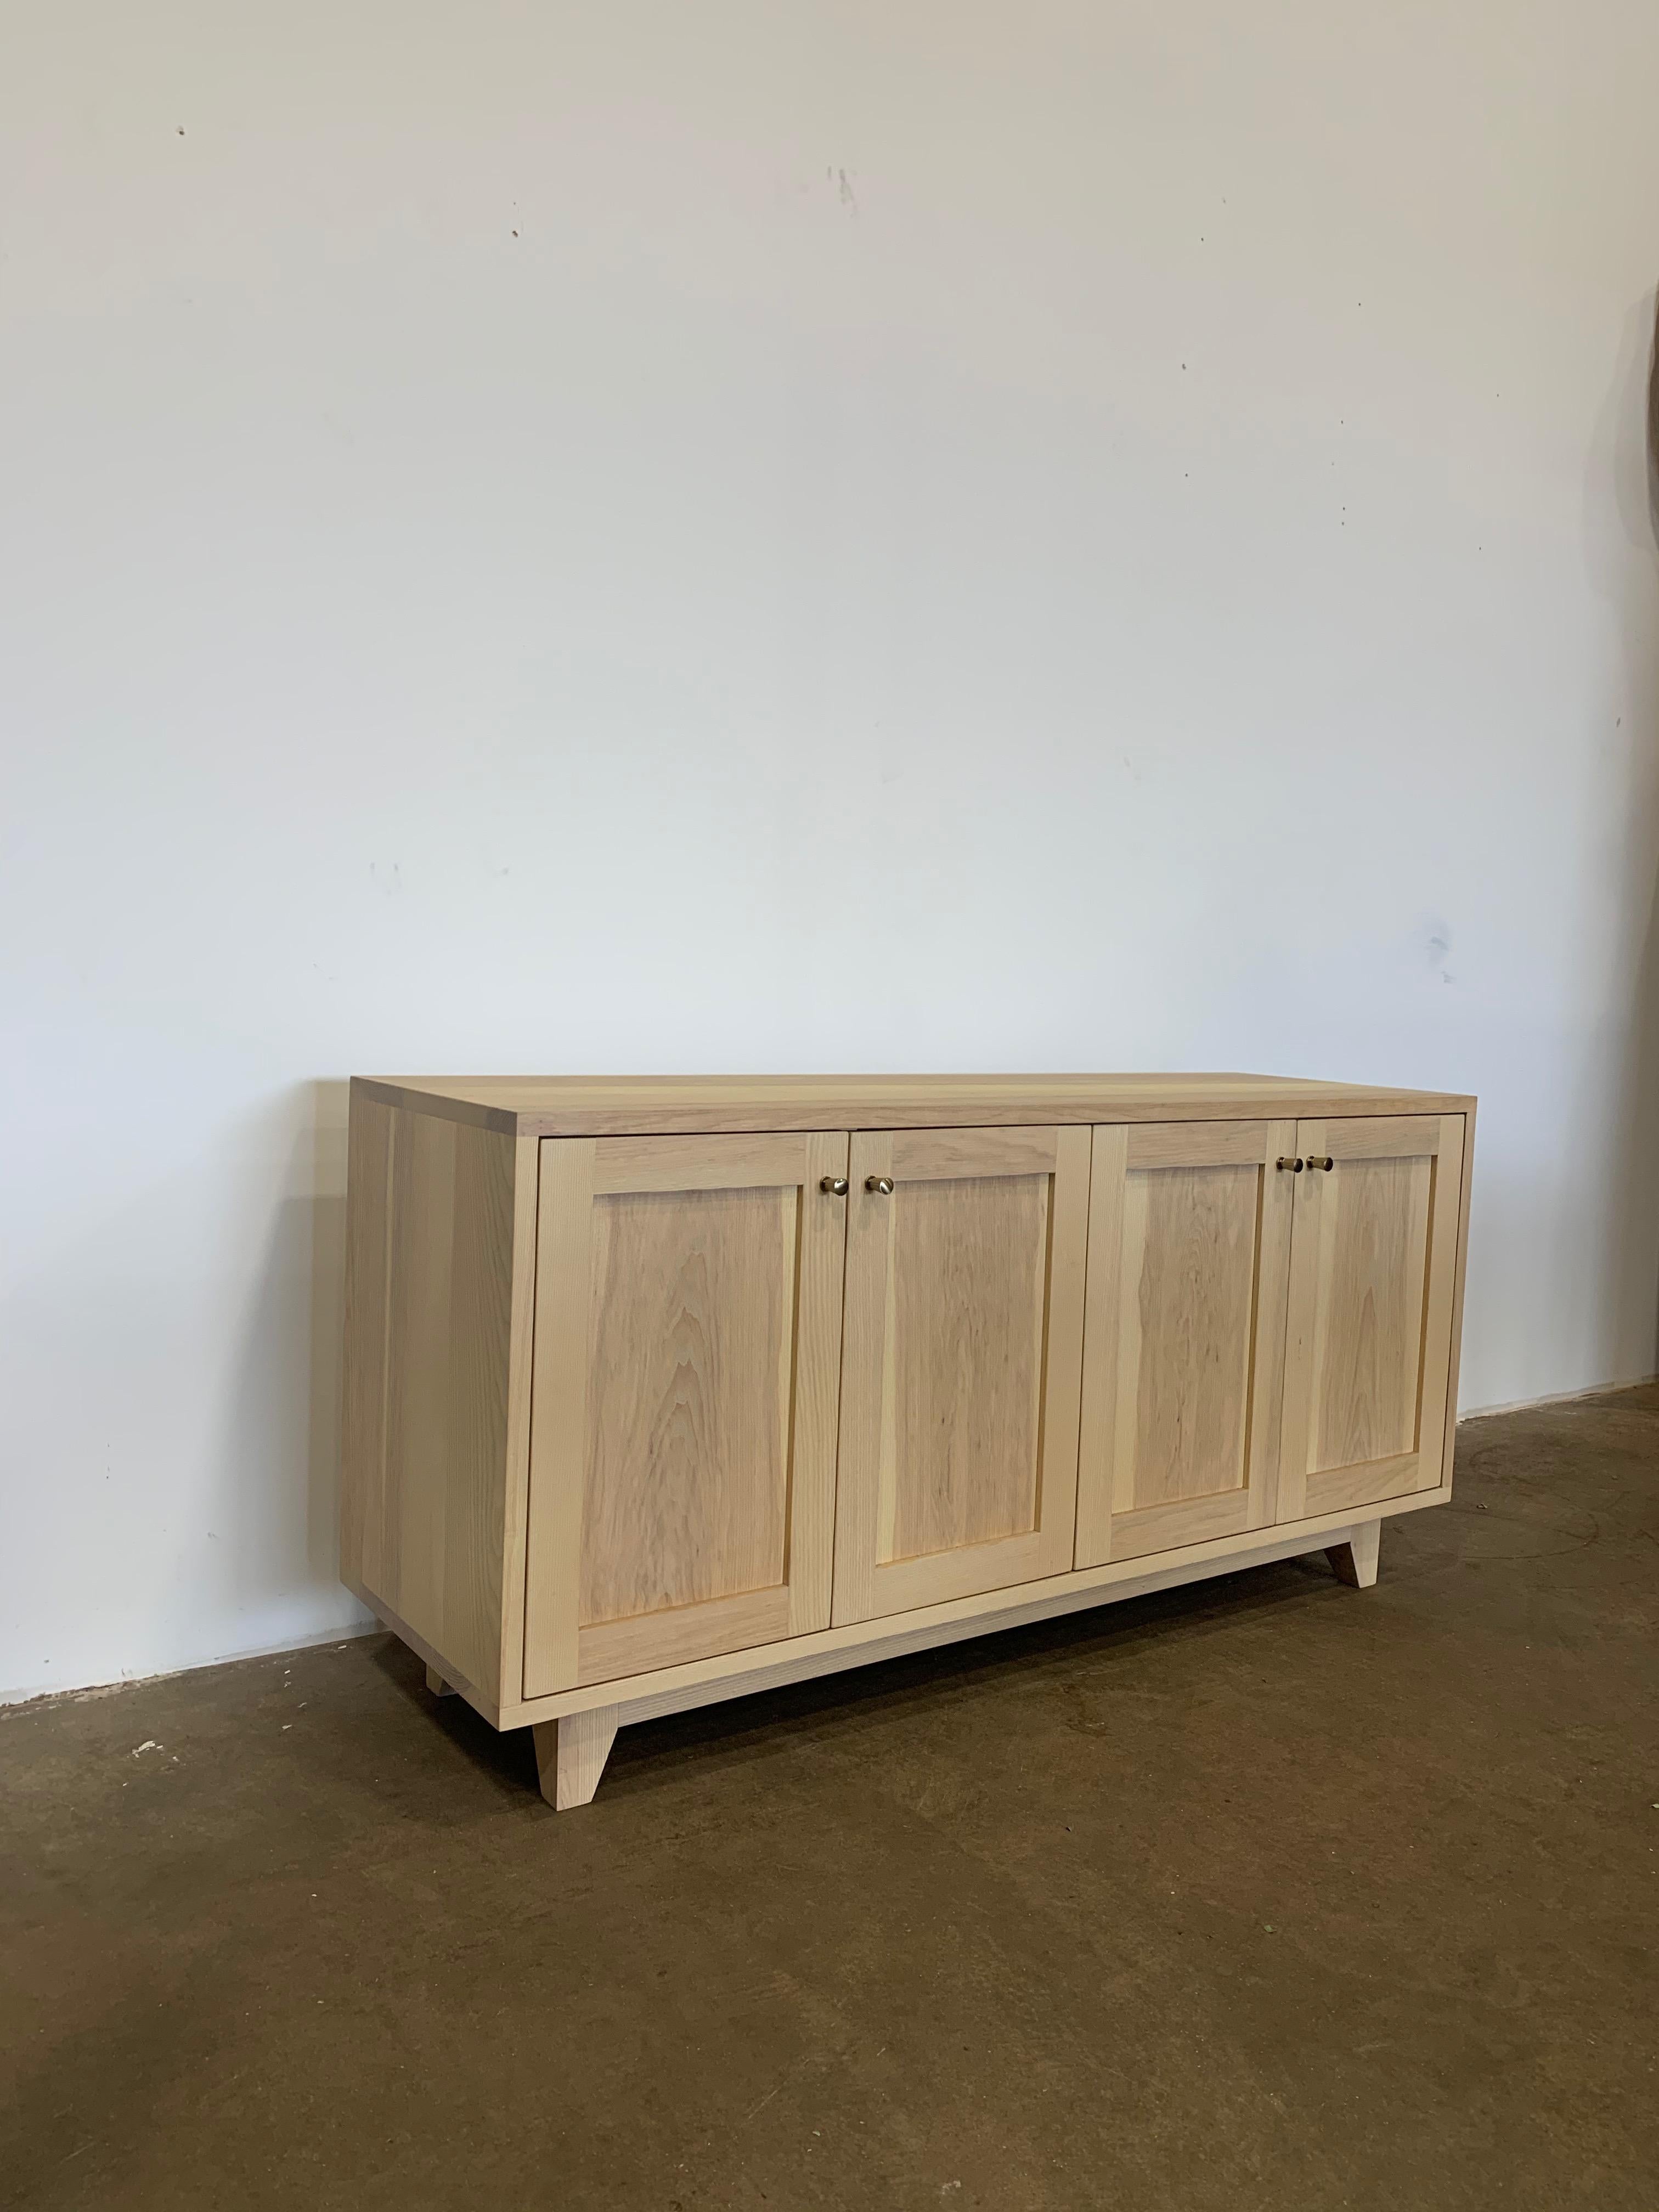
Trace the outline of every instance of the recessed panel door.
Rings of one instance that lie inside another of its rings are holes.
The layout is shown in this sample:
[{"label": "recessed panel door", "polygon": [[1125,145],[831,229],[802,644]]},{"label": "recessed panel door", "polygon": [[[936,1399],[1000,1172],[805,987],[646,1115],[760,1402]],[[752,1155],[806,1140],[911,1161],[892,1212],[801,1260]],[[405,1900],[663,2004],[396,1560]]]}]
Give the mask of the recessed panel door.
[{"label": "recessed panel door", "polygon": [[1306,1163],[1296,1189],[1278,1519],[1294,1520],[1438,1486],[1445,1463],[1449,1382],[1463,1152],[1463,1115],[1337,1118],[1297,1124],[1297,1149]]},{"label": "recessed panel door", "polygon": [[834,1613],[837,1623],[883,1616],[1071,1570],[1073,1554],[1090,1131],[1044,1127],[854,1133],[852,1139]]},{"label": "recessed panel door", "polygon": [[540,1164],[524,1690],[528,1698],[770,1642],[830,1625],[848,1147],[845,1132],[543,1140]]},{"label": "recessed panel door", "polygon": [[1076,1564],[1094,1565],[1265,1527],[1274,1519],[1287,1274],[1296,1170],[1293,1121],[1108,1126],[1094,1130]]}]

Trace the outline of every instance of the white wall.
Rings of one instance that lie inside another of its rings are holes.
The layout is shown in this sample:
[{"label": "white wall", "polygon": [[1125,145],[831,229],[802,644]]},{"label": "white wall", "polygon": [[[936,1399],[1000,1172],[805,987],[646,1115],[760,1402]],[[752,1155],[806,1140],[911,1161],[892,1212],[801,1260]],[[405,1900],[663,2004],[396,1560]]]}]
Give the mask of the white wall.
[{"label": "white wall", "polygon": [[1659,1261],[1659,577],[1642,428],[1659,237],[1659,15],[1649,0],[793,0],[16,5],[0,53],[0,708],[4,748],[0,1690],[79,1685],[301,1640],[362,1618],[332,1579],[343,1092],[350,1071],[1249,1067],[1475,1089],[1483,1099],[1463,1397],[1489,1405],[1653,1370]]}]

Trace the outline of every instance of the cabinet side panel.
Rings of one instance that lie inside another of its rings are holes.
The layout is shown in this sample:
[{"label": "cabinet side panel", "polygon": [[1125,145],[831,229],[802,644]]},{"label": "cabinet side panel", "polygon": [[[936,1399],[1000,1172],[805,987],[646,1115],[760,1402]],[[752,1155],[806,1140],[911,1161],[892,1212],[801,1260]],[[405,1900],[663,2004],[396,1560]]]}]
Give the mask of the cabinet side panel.
[{"label": "cabinet side panel", "polygon": [[387,1360],[389,1197],[388,1188],[393,1109],[353,1088],[349,1108],[346,1234],[340,1528],[341,1572],[351,1583],[379,1587],[382,1571],[386,1475],[386,1397]]},{"label": "cabinet side panel", "polygon": [[[453,1674],[497,1701],[501,1693],[501,1628],[511,1395],[526,1381],[514,1367],[514,1243],[517,1149],[514,1138],[461,1123],[354,1100],[348,1196],[348,1349],[343,1569],[372,1601],[380,1600],[441,1656]],[[386,1115],[384,1138],[370,1115]]]},{"label": "cabinet side panel", "polygon": [[444,1644],[446,1486],[450,1458],[450,1335],[455,1211],[456,1124],[422,1115],[399,1114],[393,1125],[391,1178],[386,1519],[383,1590],[401,1616],[436,1648]]}]

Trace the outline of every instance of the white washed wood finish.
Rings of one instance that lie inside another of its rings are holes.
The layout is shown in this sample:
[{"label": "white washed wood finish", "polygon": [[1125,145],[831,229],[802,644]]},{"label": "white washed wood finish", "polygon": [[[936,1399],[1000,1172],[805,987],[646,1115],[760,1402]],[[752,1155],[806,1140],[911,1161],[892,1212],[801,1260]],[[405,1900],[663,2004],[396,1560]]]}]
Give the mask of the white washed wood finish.
[{"label": "white washed wood finish", "polygon": [[1302,1551],[1328,1550],[1340,1575],[1362,1589],[1376,1576],[1380,1521],[1448,1497],[1475,1102],[1463,1097],[1249,1077],[360,1079],[353,1085],[343,1545],[346,1580],[425,1661],[434,1691],[457,1691],[496,1726],[535,1725],[545,1795],[566,1808],[592,1796],[617,1727],[635,1718]]}]

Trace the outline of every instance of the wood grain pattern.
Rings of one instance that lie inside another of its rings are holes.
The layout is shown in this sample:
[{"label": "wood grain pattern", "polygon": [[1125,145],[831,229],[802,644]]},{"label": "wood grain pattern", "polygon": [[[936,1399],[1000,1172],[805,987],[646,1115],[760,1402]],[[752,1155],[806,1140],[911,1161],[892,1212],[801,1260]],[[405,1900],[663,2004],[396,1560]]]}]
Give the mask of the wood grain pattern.
[{"label": "wood grain pattern", "polygon": [[591,1803],[616,1738],[620,1716],[616,1707],[599,1707],[538,1724],[533,1730],[541,1792],[547,1802],[560,1812]]},{"label": "wood grain pattern", "polygon": [[1449,1328],[1449,1349],[1446,1375],[1446,1398],[1441,1429],[1442,1446],[1440,1455],[1441,1483],[1449,1486],[1454,1472],[1455,1440],[1458,1413],[1459,1384],[1464,1296],[1468,1262],[1476,1113],[1473,1099],[1462,1118],[1461,1188],[1455,1233],[1456,1248],[1451,1310]]},{"label": "wood grain pattern", "polygon": [[908,1184],[934,1179],[1048,1176],[1055,1167],[1057,1132],[1054,1127],[1015,1127],[993,1129],[931,1128],[890,1131],[889,1134],[888,1166],[896,1179]]},{"label": "wood grain pattern", "polygon": [[805,1175],[805,1150],[799,1135],[787,1133],[736,1137],[722,1146],[710,1147],[702,1137],[627,1137],[599,1139],[595,1147],[594,1189],[599,1194],[686,1193],[794,1188]]},{"label": "wood grain pattern", "polygon": [[[861,1133],[853,1143],[834,1617],[844,1620],[1048,1571],[1069,1561],[1073,1538],[1088,1169],[1085,1130],[1020,1131],[905,1139],[891,1132]],[[866,1181],[889,1175],[897,1185],[890,1196],[869,1192]]]},{"label": "wood grain pattern", "polygon": [[[845,1200],[823,1194],[821,1177],[846,1173],[846,1136],[820,1132],[787,1137],[698,1139],[694,1158],[680,1141],[546,1140],[524,1683],[529,1694],[823,1626],[830,1617]],[[625,1173],[642,1187],[615,1188]]]},{"label": "wood grain pattern", "polygon": [[1139,1388],[1120,1395],[1115,1504],[1121,1512],[1244,1488],[1245,1484],[1261,1170],[1259,1157],[1249,1165],[1172,1167],[1130,1177],[1125,1200],[1125,1275],[1121,1308],[1126,1364]]},{"label": "wood grain pattern", "polygon": [[[578,1682],[605,1681],[686,1660],[775,1642],[792,1633],[791,1592],[787,1585],[745,1591],[583,1627],[578,1641]],[[824,1626],[828,1609],[821,1609],[819,1618],[808,1625]]]},{"label": "wood grain pattern", "polygon": [[1182,1498],[1119,1512],[1113,1516],[1112,1556],[1120,1559],[1137,1558],[1246,1531],[1249,1524],[1249,1497],[1243,1485],[1214,1494]]},{"label": "wood grain pattern", "polygon": [[1321,1204],[1319,1266],[1322,1288],[1315,1318],[1310,1470],[1345,1466],[1414,1449],[1432,1160],[1429,1156],[1348,1159],[1340,1179],[1310,1188]]},{"label": "wood grain pattern", "polygon": [[1304,1121],[1297,1126],[1297,1149],[1311,1158],[1331,1157],[1335,1166],[1298,1177],[1292,1247],[1284,1428],[1279,1476],[1284,1512],[1297,1514],[1317,1503],[1364,1503],[1391,1493],[1377,1484],[1435,1490],[1443,1473],[1462,1192],[1463,1116]]},{"label": "wood grain pattern", "polygon": [[803,1215],[796,1340],[795,1428],[792,1457],[788,1576],[790,1632],[801,1633],[827,1626],[831,1618],[836,1511],[848,1200],[823,1194],[823,1179],[848,1176],[850,1143],[845,1132],[818,1132],[807,1138],[801,1180]]},{"label": "wood grain pattern", "polygon": [[522,1135],[515,1139],[512,1313],[501,1619],[499,1677],[501,1696],[521,1692],[526,1575],[538,1230],[539,1200],[540,1140]]},{"label": "wood grain pattern", "polygon": [[1259,1167],[1261,1162],[1262,1124],[1256,1121],[1128,1125],[1125,1129],[1127,1169],[1133,1172],[1159,1169],[1186,1170],[1231,1166]]},{"label": "wood grain pattern", "polygon": [[1339,1161],[1370,1162],[1389,1159],[1411,1160],[1434,1156],[1443,1138],[1440,1117],[1429,1115],[1403,1116],[1345,1118],[1302,1123],[1299,1141],[1306,1150],[1333,1157]]},{"label": "wood grain pattern", "polygon": [[1249,1119],[1467,1111],[1471,1101],[1461,1096],[1249,1074],[1052,1074],[744,1077],[389,1077],[356,1079],[367,1091],[392,1105],[408,1107],[522,1136],[588,1135],[822,1129],[884,1130]]},{"label": "wood grain pattern", "polygon": [[598,1198],[592,1212],[589,1398],[578,1614],[581,1627],[782,1585],[791,1435],[799,1193],[793,1182],[787,1188],[651,1188]]},{"label": "wood grain pattern", "polygon": [[512,1685],[505,1700],[459,1673],[385,1598],[371,1591],[355,1578],[342,1577],[347,1588],[427,1666],[432,1668],[490,1725],[499,1729],[526,1724],[531,1717],[523,1711],[521,1697],[514,1693]]},{"label": "wood grain pattern", "polygon": [[587,1462],[592,1221],[594,1197],[596,1140],[589,1138],[543,1141],[540,1154],[532,1424],[522,1687],[526,1697],[574,1684],[578,1679],[579,1588],[582,1538],[581,1518]]},{"label": "wood grain pattern", "polygon": [[434,1117],[392,1109],[353,1090],[349,1142],[346,1328],[341,1513],[343,1576],[408,1621],[441,1658],[445,1679],[461,1675],[494,1698],[502,1694],[502,1597],[513,1455],[521,1437],[528,1374],[514,1363],[514,1342],[523,1345],[524,1279],[515,1276],[514,1235],[520,1161],[514,1139]]},{"label": "wood grain pattern", "polygon": [[1232,1128],[1196,1125],[1188,1146],[1180,1125],[1150,1131],[1111,1126],[1094,1132],[1077,1561],[1083,1566],[1273,1519],[1291,1210],[1289,1180],[1271,1164],[1291,1145],[1293,1124],[1257,1121]]},{"label": "wood grain pattern", "polygon": [[1462,1115],[1442,1117],[1430,1191],[1430,1217],[1426,1253],[1427,1292],[1425,1302],[1416,1443],[1419,1461],[1417,1487],[1436,1488],[1450,1473],[1446,1437],[1455,1354],[1454,1319],[1461,1265],[1460,1233],[1465,1180],[1465,1121]]},{"label": "wood grain pattern", "polygon": [[1306,1478],[1304,1504],[1306,1512],[1334,1511],[1388,1500],[1424,1486],[1419,1480],[1419,1455],[1414,1449],[1379,1459],[1316,1470]]},{"label": "wood grain pattern", "polygon": [[396,1110],[353,1088],[349,1098],[345,1260],[340,1553],[342,1579],[352,1585],[364,1583],[366,1555],[373,1546],[375,1576],[384,1574],[387,1346],[391,1290],[389,1272],[392,1139]]},{"label": "wood grain pattern", "polygon": [[1340,1581],[1351,1587],[1367,1588],[1374,1586],[1377,1576],[1381,1523],[1377,1519],[1355,1525],[1345,1541],[1328,1548],[1328,1558]]},{"label": "wood grain pattern", "polygon": [[1052,1571],[1050,1550],[1038,1530],[1035,1530],[980,1545],[896,1559],[877,1566],[872,1575],[872,1601],[883,1613],[904,1612],[964,1596],[989,1586],[997,1587],[1036,1579]]},{"label": "wood grain pattern", "polygon": [[887,1357],[890,1367],[883,1468],[884,1522],[877,1547],[878,1563],[939,1553],[1029,1531],[1035,1527],[1046,1304],[1049,1175],[961,1176],[955,1180],[905,1182],[888,1204],[892,1231]]}]

